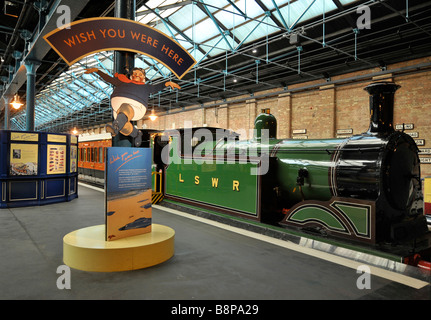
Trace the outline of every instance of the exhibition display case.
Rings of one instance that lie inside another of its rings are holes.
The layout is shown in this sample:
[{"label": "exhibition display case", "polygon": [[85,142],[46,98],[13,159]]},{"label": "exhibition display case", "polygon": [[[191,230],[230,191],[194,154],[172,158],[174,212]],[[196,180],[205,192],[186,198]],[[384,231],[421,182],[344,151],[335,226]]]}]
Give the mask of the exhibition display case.
[{"label": "exhibition display case", "polygon": [[1,197],[0,208],[40,205],[59,202],[70,201],[78,196],[77,187],[78,178],[77,161],[78,139],[75,135],[39,132],[0,130],[0,183]]}]

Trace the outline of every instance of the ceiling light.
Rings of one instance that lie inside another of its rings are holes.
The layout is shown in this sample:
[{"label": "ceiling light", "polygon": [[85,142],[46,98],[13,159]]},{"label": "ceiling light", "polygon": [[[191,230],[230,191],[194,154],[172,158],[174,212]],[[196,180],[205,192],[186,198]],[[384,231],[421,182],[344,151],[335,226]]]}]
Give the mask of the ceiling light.
[{"label": "ceiling light", "polygon": [[17,110],[18,109],[24,104],[20,102],[18,94],[15,94],[14,99],[11,103],[12,107]]},{"label": "ceiling light", "polygon": [[158,117],[155,113],[153,108],[152,111],[149,117],[151,120],[151,121],[155,121]]}]

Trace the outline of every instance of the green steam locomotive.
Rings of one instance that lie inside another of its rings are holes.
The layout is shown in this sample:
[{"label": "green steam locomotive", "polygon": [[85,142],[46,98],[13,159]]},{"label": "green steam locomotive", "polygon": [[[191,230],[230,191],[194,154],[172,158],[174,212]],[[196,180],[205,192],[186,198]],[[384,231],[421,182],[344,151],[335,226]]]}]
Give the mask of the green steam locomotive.
[{"label": "green steam locomotive", "polygon": [[370,95],[370,125],[367,132],[342,139],[306,140],[276,139],[277,121],[269,112],[264,112],[255,119],[254,139],[243,141],[233,132],[216,128],[195,128],[167,131],[156,135],[154,139],[155,170],[164,172],[164,194],[166,198],[201,207],[268,223],[275,223],[287,227],[310,231],[363,243],[374,244],[381,242],[397,243],[423,237],[428,231],[423,207],[418,150],[414,140],[408,135],[393,128],[393,109],[394,95],[399,86],[390,82],[371,83],[365,89]]}]

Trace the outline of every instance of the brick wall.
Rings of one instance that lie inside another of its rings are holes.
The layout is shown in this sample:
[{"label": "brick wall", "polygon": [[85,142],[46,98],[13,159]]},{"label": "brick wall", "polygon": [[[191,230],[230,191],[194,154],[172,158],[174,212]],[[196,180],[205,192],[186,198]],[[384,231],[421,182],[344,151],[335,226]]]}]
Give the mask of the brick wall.
[{"label": "brick wall", "polygon": [[[363,89],[371,80],[366,82],[337,85],[326,85],[320,81],[309,82],[289,86],[288,89],[301,89],[317,83],[322,84],[311,90],[302,90],[284,93],[260,99],[255,99],[244,97],[244,102],[226,103],[219,106],[183,112],[159,117],[155,122],[144,120],[140,124],[145,123],[147,128],[152,128],[161,130],[184,127],[186,121],[187,126],[200,126],[204,125],[230,129],[243,133],[242,139],[248,139],[252,137],[250,131],[253,127],[255,117],[259,114],[261,109],[270,108],[278,123],[277,138],[293,138],[292,130],[306,129],[306,135],[308,139],[328,138],[336,137],[338,129],[352,129],[354,135],[367,131],[369,124],[369,100],[368,95]],[[395,94],[394,124],[403,123],[414,123],[413,132],[418,132],[419,138],[425,140],[425,145],[419,148],[431,148],[431,71],[408,75],[396,75],[391,79],[402,87]],[[330,80],[338,80],[376,73],[380,69],[370,69],[334,77]],[[388,70],[431,62],[430,57],[388,66]],[[422,177],[431,176],[431,164],[421,164]],[[424,155],[421,157],[431,157],[431,155]]]}]

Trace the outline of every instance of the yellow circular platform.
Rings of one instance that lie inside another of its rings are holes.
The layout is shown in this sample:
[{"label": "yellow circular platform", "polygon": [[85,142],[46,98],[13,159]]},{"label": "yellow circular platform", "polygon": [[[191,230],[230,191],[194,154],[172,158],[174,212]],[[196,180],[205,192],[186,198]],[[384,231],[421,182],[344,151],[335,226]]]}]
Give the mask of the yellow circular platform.
[{"label": "yellow circular platform", "polygon": [[152,231],[148,233],[112,241],[105,241],[105,225],[92,226],[74,231],[66,235],[63,239],[63,259],[65,264],[72,268],[85,271],[108,272],[133,270],[145,268],[159,264],[167,260],[173,256],[174,252],[174,241],[175,231],[167,226],[152,224]]}]

